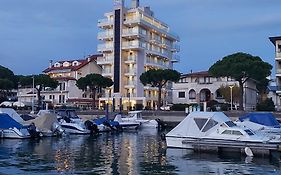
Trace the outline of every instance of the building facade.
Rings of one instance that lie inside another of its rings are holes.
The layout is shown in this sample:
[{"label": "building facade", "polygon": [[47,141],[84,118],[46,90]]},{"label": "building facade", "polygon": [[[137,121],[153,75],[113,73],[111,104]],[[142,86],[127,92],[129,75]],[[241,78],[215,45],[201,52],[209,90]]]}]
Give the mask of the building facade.
[{"label": "building facade", "polygon": [[[239,86],[238,82],[228,77],[212,77],[207,71],[197,72],[182,75],[178,83],[173,83],[173,104],[198,104],[203,102],[207,102],[211,100],[215,100],[220,103],[224,103],[225,101],[218,89],[222,86],[232,86],[236,85]],[[256,85],[255,81],[249,79],[244,85],[244,106],[245,110],[251,110],[255,109],[257,102],[257,92]],[[233,104],[238,105],[238,103],[233,102]]]},{"label": "building facade", "polygon": [[[152,108],[155,107],[157,99],[157,89],[147,86],[143,86],[139,79],[140,75],[144,72],[151,69],[173,69],[173,63],[180,61],[176,54],[179,50],[179,37],[171,32],[169,26],[155,18],[153,13],[149,7],[139,7],[139,0],[131,0],[131,7],[125,7],[125,3],[124,0],[114,0],[114,10],[105,14],[106,18],[98,21],[98,26],[101,30],[98,34],[98,38],[100,42],[97,50],[105,56],[98,59],[97,63],[103,68],[102,75],[111,78],[114,83],[113,87],[107,89],[104,97],[99,100],[104,103],[107,102],[116,106],[120,106],[121,102],[124,108],[138,104]],[[171,93],[168,87],[162,91],[165,96],[163,99],[168,99],[168,97]]]},{"label": "building facade", "polygon": [[281,94],[281,36],[277,36],[275,37],[271,37],[269,38],[272,43],[274,44],[275,48],[275,74],[276,88],[273,89],[275,90],[271,92],[274,93],[270,95],[275,98],[273,98],[277,109],[279,112],[281,109],[281,102],[280,98]]},{"label": "building facade", "polygon": [[[49,67],[42,72],[48,75],[52,78],[58,81],[59,85],[56,89],[45,88],[41,93],[42,98],[45,103],[49,103],[55,106],[65,105],[69,105],[84,108],[88,108],[92,107],[93,99],[90,92],[84,92],[79,89],[76,85],[76,81],[80,78],[92,73],[101,74],[101,67],[95,62],[103,55],[92,55],[85,59],[58,61],[54,63],[50,63]],[[18,91],[18,95],[19,101],[30,104],[33,100],[37,100],[36,90],[33,91],[33,87],[20,87]]]}]

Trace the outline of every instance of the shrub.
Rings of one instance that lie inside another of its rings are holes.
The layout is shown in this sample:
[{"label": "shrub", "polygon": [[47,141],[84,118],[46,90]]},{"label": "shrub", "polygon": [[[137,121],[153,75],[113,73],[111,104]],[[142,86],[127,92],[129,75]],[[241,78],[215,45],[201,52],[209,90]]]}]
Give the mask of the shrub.
[{"label": "shrub", "polygon": [[275,106],[273,100],[272,102],[272,98],[267,98],[267,99],[257,104],[257,111],[275,111]]}]

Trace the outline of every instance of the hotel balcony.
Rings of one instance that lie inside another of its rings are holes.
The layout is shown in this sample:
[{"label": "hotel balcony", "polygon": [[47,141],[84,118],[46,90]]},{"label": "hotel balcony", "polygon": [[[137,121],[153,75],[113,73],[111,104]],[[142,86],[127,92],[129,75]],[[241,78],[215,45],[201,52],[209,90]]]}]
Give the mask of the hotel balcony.
[{"label": "hotel balcony", "polygon": [[102,70],[102,76],[108,77],[112,77],[113,75],[113,71],[109,69],[106,69]]},{"label": "hotel balcony", "polygon": [[148,66],[156,67],[165,68],[169,68],[169,65],[165,63],[161,62],[159,62],[151,60],[146,59],[145,61],[145,65]]},{"label": "hotel balcony", "polygon": [[[170,30],[166,25],[164,25],[160,22],[159,22],[155,19],[151,19],[148,17],[145,18],[140,15],[135,15],[135,17],[131,17],[126,19],[125,18],[124,25],[131,26],[141,25],[150,29],[154,29],[156,31],[161,34],[164,34],[171,39],[179,41],[179,36],[172,32]],[[151,20],[148,20],[149,19]]]},{"label": "hotel balcony", "polygon": [[127,84],[124,85],[125,88],[134,88],[136,85],[136,81],[127,81]]},{"label": "hotel balcony", "polygon": [[113,44],[99,44],[98,47],[98,52],[112,52],[113,50]]},{"label": "hotel balcony", "polygon": [[140,30],[136,28],[132,28],[134,29],[123,29],[122,37],[131,39],[142,38],[140,37],[144,38],[147,36],[143,34],[142,34]]},{"label": "hotel balcony", "polygon": [[180,62],[180,56],[179,55],[175,55],[175,53],[172,57],[171,62],[176,63],[176,62]]},{"label": "hotel balcony", "polygon": [[180,45],[175,43],[171,46],[173,47],[170,49],[174,52],[180,52]]},{"label": "hotel balcony", "polygon": [[153,55],[154,56],[158,56],[164,58],[171,59],[172,55],[171,53],[167,52],[162,52],[159,50],[155,50],[151,49],[153,50],[147,50],[147,53]]},{"label": "hotel balcony", "polygon": [[97,64],[102,65],[111,64],[109,65],[113,64],[113,60],[114,60],[112,56],[108,57],[103,57],[97,58]]},{"label": "hotel balcony", "polygon": [[125,58],[125,61],[124,61],[126,64],[135,63],[137,58],[138,57],[132,56],[134,57],[129,57]]},{"label": "hotel balcony", "polygon": [[276,71],[276,77],[281,77],[281,68],[277,68]]},{"label": "hotel balcony", "polygon": [[281,60],[281,52],[277,52],[276,55],[276,59],[280,60],[279,59]]},{"label": "hotel balcony", "polygon": [[136,75],[136,69],[129,69],[125,71],[125,76],[132,76]]},{"label": "hotel balcony", "polygon": [[146,48],[146,43],[136,40],[137,41],[123,42],[122,45],[122,49],[132,50],[135,49],[137,50]]},{"label": "hotel balcony", "polygon": [[108,31],[100,32],[98,34],[98,39],[101,40],[112,40],[113,38],[113,31],[111,30],[112,31]]},{"label": "hotel balcony", "polygon": [[113,23],[114,23],[113,19],[101,19],[99,20],[98,21],[98,27],[104,28],[105,27],[111,27],[109,28],[113,27]]}]

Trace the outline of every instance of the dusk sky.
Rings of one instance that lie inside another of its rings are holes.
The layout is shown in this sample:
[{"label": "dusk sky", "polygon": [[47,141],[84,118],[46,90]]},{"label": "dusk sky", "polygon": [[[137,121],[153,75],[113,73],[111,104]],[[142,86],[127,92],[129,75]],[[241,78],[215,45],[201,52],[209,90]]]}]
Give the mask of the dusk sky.
[{"label": "dusk sky", "polygon": [[[274,48],[268,37],[281,35],[281,0],[140,0],[141,6],[150,6],[155,13],[155,17],[168,24],[180,37],[181,52],[179,54],[182,60],[174,67],[179,71],[185,73],[190,72],[190,70],[197,71],[206,70],[216,61],[227,55],[240,51],[260,56],[264,61],[274,64]],[[16,74],[38,74],[48,67],[49,61],[81,59],[88,55],[97,53],[97,34],[99,30],[97,26],[98,19],[104,18],[103,14],[112,10],[113,6],[113,0],[1,0],[0,5],[0,64],[11,69]]]}]

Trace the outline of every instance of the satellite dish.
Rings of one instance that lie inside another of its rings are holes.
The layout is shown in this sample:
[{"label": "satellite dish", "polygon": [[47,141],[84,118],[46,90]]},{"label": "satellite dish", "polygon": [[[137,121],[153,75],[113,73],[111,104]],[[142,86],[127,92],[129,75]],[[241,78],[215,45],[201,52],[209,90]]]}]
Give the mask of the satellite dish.
[{"label": "satellite dish", "polygon": [[251,157],[255,156],[254,155],[252,151],[249,147],[245,147],[245,149],[244,150],[246,155]]}]

